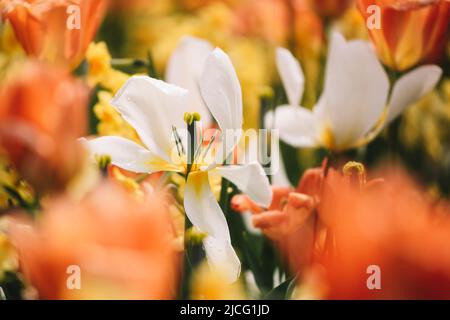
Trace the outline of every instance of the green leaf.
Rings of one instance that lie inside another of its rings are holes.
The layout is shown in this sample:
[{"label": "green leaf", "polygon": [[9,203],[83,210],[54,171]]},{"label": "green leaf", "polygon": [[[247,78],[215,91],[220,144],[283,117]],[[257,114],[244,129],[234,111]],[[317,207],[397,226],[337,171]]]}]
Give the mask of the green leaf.
[{"label": "green leaf", "polygon": [[3,299],[14,300],[22,300],[22,292],[25,286],[18,274],[13,272],[5,272],[5,273],[2,279],[0,279],[0,287],[3,292]]},{"label": "green leaf", "polygon": [[161,78],[158,72],[157,72],[153,57],[152,52],[149,50],[148,49],[147,56],[147,70],[148,76],[149,76],[156,79],[161,79]]},{"label": "green leaf", "polygon": [[265,301],[266,300],[281,300],[288,299],[290,298],[295,287],[295,282],[296,284],[297,277],[296,276],[288,279],[272,290],[264,296]]},{"label": "green leaf", "polygon": [[298,182],[299,178],[301,174],[301,169],[299,165],[299,161],[296,149],[282,141],[280,141],[280,151],[282,155],[283,164],[285,168],[290,168],[286,172],[288,178],[292,186],[296,186]]},{"label": "green leaf", "polygon": [[[244,233],[243,240],[244,238],[244,244],[243,249],[245,257],[249,267],[253,274],[257,285],[262,294],[264,294],[272,288],[273,284],[273,278],[272,274],[268,274],[261,262],[258,258],[257,252],[255,246],[255,242],[248,233]],[[258,255],[260,256],[264,254]]]}]

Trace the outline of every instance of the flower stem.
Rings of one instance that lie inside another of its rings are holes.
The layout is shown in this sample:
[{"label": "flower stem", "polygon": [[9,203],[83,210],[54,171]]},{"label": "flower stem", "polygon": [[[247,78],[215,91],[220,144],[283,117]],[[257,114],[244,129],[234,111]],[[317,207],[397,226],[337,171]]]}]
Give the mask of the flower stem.
[{"label": "flower stem", "polygon": [[195,158],[194,160],[196,148],[195,137],[196,139],[195,121],[192,121],[192,123],[188,125],[188,134],[187,155],[187,175],[188,175],[192,168]]}]

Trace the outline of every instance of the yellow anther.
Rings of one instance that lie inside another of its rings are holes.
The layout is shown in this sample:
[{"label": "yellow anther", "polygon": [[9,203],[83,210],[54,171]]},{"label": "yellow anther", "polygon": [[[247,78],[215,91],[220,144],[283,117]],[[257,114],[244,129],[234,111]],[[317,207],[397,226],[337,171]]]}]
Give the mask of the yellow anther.
[{"label": "yellow anther", "polygon": [[342,170],[344,175],[344,176],[352,178],[354,172],[356,172],[358,175],[359,186],[362,188],[366,183],[366,173],[364,165],[361,163],[353,161],[350,161],[345,164]]},{"label": "yellow anther", "polygon": [[197,112],[192,113],[186,112],[184,115],[184,121],[189,125],[190,125],[194,122],[192,121],[200,121],[201,119],[201,115]]},{"label": "yellow anther", "polygon": [[193,121],[200,121],[201,119],[201,115],[197,112],[195,112],[191,115],[193,115]]},{"label": "yellow anther", "polygon": [[184,115],[184,121],[189,125],[191,125],[194,120],[194,118],[193,114],[192,114],[188,112],[187,111]]}]

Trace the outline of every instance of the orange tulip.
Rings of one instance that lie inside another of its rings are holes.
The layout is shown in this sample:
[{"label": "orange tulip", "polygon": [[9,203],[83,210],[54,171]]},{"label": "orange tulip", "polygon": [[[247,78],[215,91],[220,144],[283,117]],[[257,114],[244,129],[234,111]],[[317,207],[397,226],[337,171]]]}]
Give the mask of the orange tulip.
[{"label": "orange tulip", "polygon": [[370,18],[373,13],[367,8],[372,5],[376,5],[381,9],[380,14],[380,29],[373,28],[369,29],[370,36],[377,50],[379,56],[383,63],[393,69],[401,71],[408,69],[424,61],[434,60],[443,52],[446,42],[446,35],[449,24],[450,14],[450,0],[430,0],[426,1],[410,0],[385,0],[381,1],[369,0],[359,0],[359,8],[363,16],[366,20]]},{"label": "orange tulip", "polygon": [[353,0],[309,0],[312,7],[321,17],[328,18],[333,18],[338,17],[344,13],[353,3]]},{"label": "orange tulip", "polygon": [[321,287],[326,289],[322,298],[339,299],[450,299],[450,223],[448,206],[437,207],[425,196],[423,191],[417,186],[404,173],[397,171],[383,172],[384,182],[362,190],[339,179],[327,179],[324,189],[323,199],[319,211],[325,218],[327,226],[331,232],[328,236],[330,245],[319,260],[325,271]]},{"label": "orange tulip", "polygon": [[119,187],[113,184],[103,184],[79,203],[68,199],[59,199],[49,204],[37,226],[28,227],[18,220],[11,227],[11,237],[18,250],[21,269],[29,283],[36,288],[40,299],[163,299],[172,298],[175,291],[176,255],[173,249],[173,235],[166,204],[158,195],[150,195],[144,200],[138,200]]},{"label": "orange tulip", "polygon": [[43,60],[74,68],[81,62],[89,44],[95,36],[107,8],[108,0],[98,0],[94,1],[88,0],[3,0],[3,17],[10,22],[14,30],[17,39],[21,44],[27,55]]},{"label": "orange tulip", "polygon": [[87,118],[87,107],[88,92],[85,86],[65,71],[35,62],[28,62],[13,69],[0,90],[0,149],[6,153],[21,175],[24,178],[40,191],[54,190],[63,187],[77,172],[83,156],[77,139],[85,134]]}]

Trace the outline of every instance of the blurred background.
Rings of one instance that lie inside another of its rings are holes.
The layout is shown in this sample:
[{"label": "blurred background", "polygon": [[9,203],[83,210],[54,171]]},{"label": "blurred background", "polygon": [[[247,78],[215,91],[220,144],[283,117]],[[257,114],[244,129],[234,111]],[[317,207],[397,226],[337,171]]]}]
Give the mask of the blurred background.
[{"label": "blurred background", "polygon": [[[180,205],[184,180],[175,175],[163,181],[177,188],[170,202],[163,196],[144,207],[134,201],[146,197],[146,185],[157,186],[162,180],[160,175],[136,176],[110,165],[110,159],[97,159],[98,168],[92,168],[76,142],[79,137],[116,135],[140,142],[138,135],[108,102],[132,74],[144,74],[164,80],[169,59],[184,36],[193,36],[204,39],[221,48],[230,56],[242,86],[244,110],[244,128],[263,128],[266,113],[288,101],[275,65],[276,47],[288,48],[300,62],[306,79],[302,106],[313,109],[322,93],[330,33],[338,30],[347,40],[362,39],[371,42],[392,83],[406,72],[418,66],[433,63],[442,67],[443,75],[435,89],[409,108],[369,144],[340,154],[340,163],[351,160],[364,163],[368,181],[379,173],[375,168],[401,166],[433,205],[446,204],[450,196],[450,1],[380,1],[383,29],[367,30],[367,7],[377,1],[363,0],[130,0],[74,1],[81,6],[82,31],[61,31],[68,14],[51,1],[20,1],[24,6],[17,10],[17,1],[1,0],[0,52],[0,216],[5,217],[21,211],[35,222],[43,222],[43,230],[31,235],[19,228],[11,228],[6,218],[0,221],[0,242],[0,283],[8,297],[21,298],[105,298],[170,298],[176,296],[177,268],[184,241],[184,212]],[[228,207],[231,214],[227,215],[234,246],[238,248],[243,264],[242,282],[229,286],[221,282],[203,264],[193,278],[192,298],[261,298],[252,288],[279,298],[273,290],[276,283],[283,285],[283,295],[296,280],[279,259],[281,250],[279,244]],[[410,257],[421,240],[434,233],[412,264],[420,270],[437,270],[439,277],[421,278],[421,272],[406,275],[393,297],[428,298],[439,281],[444,288],[450,281],[446,263],[448,223],[434,224],[417,219],[418,231],[386,215],[384,221],[396,231],[394,237],[376,234],[382,245],[367,251],[388,261],[394,279],[411,265],[396,264],[406,255]],[[329,294],[321,294],[320,270],[312,268],[299,279],[297,297],[366,297],[352,281],[359,281],[361,276],[347,273],[345,267],[356,268],[367,263],[363,244],[355,248],[355,243],[364,243],[366,234],[355,231],[359,217],[349,214],[349,223],[343,227],[333,218],[328,221],[344,239],[344,264],[322,264],[331,271],[328,283],[332,288]],[[308,169],[321,167],[323,159],[335,156],[325,149],[294,148],[281,141],[281,153],[289,185],[302,187],[301,177],[310,177]],[[49,276],[47,270],[65,274],[64,265],[91,259],[97,263],[89,264],[89,295],[78,296],[59,290],[64,278]],[[392,206],[383,193],[378,200],[371,199],[365,204],[355,200],[355,205],[367,214],[360,219],[368,225],[376,224],[377,209],[395,208],[395,217],[405,211],[416,212],[419,216],[430,211],[428,206],[409,202],[409,195],[400,194],[397,206]],[[153,225],[145,215],[145,210],[162,212],[172,218],[170,223],[161,218]],[[412,184],[394,174],[392,188],[411,190]],[[23,265],[19,266],[18,254],[10,240],[11,233],[25,253]],[[177,244],[175,257],[162,240],[168,233]],[[128,248],[134,255],[112,255],[109,249]],[[108,185],[98,185],[110,177],[128,192]],[[419,278],[419,287],[431,290],[410,289],[408,282]],[[347,202],[338,207],[342,212],[352,211],[345,193]],[[106,217],[101,212],[115,212],[115,218]],[[104,232],[97,233],[99,223],[106,226]],[[147,270],[153,270],[158,277],[149,277]],[[122,264],[120,259],[129,259],[134,263]],[[194,240],[202,236],[194,232],[190,236]],[[387,258],[382,253],[390,250],[394,253]],[[215,191],[217,198],[221,190],[219,183]],[[394,198],[396,193],[390,190],[387,197]],[[230,199],[239,192],[233,187]],[[132,273],[128,272],[130,265],[137,266]],[[247,238],[241,234],[243,229],[250,234]],[[57,218],[67,212],[67,220]],[[439,212],[449,213],[446,205]],[[75,224],[81,233],[72,232]],[[122,213],[133,211],[131,218]],[[156,230],[171,229],[167,234]],[[110,205],[104,199],[115,199]],[[37,290],[27,286],[30,281]],[[407,295],[408,289],[417,294]],[[340,274],[348,285],[343,285]]]}]

